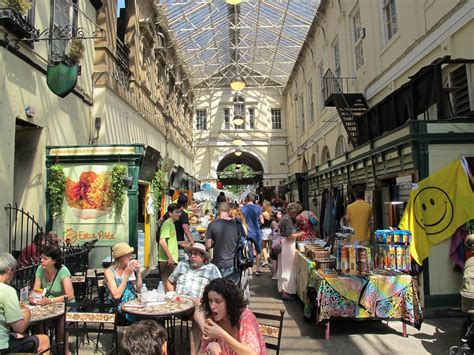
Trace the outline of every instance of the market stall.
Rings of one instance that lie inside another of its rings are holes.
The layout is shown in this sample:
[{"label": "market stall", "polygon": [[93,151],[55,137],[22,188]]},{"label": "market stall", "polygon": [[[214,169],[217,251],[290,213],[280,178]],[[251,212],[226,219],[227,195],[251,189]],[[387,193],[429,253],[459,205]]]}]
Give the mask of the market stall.
[{"label": "market stall", "polygon": [[331,320],[340,319],[366,320],[370,319],[399,320],[403,322],[403,335],[406,336],[406,323],[419,329],[423,319],[422,312],[417,293],[416,281],[409,273],[409,256],[408,252],[410,239],[409,232],[384,230],[376,232],[376,244],[372,247],[353,245],[336,244],[333,249],[336,255],[330,255],[330,249],[315,245],[305,244],[303,252],[297,251],[294,267],[297,284],[297,294],[305,304],[305,316],[310,317],[315,314],[315,320],[326,327],[326,339],[329,339]]}]

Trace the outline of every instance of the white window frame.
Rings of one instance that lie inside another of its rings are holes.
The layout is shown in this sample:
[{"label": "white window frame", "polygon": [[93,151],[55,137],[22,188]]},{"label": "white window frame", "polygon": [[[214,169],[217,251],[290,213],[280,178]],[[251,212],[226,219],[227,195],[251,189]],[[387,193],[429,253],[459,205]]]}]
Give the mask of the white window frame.
[{"label": "white window frame", "polygon": [[255,129],[256,127],[255,107],[251,107],[249,108],[248,109],[249,125],[249,129]]},{"label": "white window frame", "polygon": [[207,129],[207,110],[203,109],[198,109],[194,112],[196,112],[196,130],[201,131],[206,131]]},{"label": "white window frame", "polygon": [[363,29],[361,22],[360,13],[360,9],[358,6],[353,12],[351,16],[351,29],[353,42],[355,65],[357,71],[363,66],[365,62],[364,58],[363,43],[363,39],[365,35],[365,29]]},{"label": "white window frame", "polygon": [[321,62],[318,66],[319,77],[320,85],[320,110],[322,111],[325,107],[325,97],[326,83],[324,79],[324,73],[325,75],[324,68],[324,62]]},{"label": "white window frame", "polygon": [[382,0],[382,15],[384,28],[385,38],[386,42],[390,41],[398,32],[398,24],[397,9],[395,0]]},{"label": "white window frame", "polygon": [[301,133],[304,133],[305,129],[305,112],[304,95],[302,91],[299,96],[299,109],[300,125],[300,129]]},{"label": "white window frame", "polygon": [[271,118],[272,130],[281,130],[282,128],[282,110],[279,108],[271,108]]},{"label": "white window frame", "polygon": [[233,117],[234,117],[238,114],[242,117],[244,121],[242,125],[233,125],[235,130],[236,129],[245,129],[246,125],[246,109],[245,100],[244,96],[240,95],[236,95],[234,98],[233,103],[234,101],[233,108]]},{"label": "white window frame", "polygon": [[231,114],[230,112],[230,108],[224,108],[223,111],[223,129],[228,130],[230,130],[231,126],[230,125],[230,118]]},{"label": "white window frame", "polygon": [[310,80],[307,85],[307,92],[308,110],[309,122],[312,123],[313,123],[315,118],[314,109],[314,100],[313,89],[312,80]]},{"label": "white window frame", "polygon": [[340,78],[342,75],[341,69],[340,52],[338,37],[336,37],[332,44],[331,49],[333,61],[334,75],[336,78]]}]

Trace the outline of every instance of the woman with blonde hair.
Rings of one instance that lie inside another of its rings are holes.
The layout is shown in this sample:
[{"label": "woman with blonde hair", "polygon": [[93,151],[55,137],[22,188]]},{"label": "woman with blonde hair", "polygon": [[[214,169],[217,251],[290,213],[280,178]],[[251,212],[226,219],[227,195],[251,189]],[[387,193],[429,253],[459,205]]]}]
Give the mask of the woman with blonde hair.
[{"label": "woman with blonde hair", "polygon": [[270,202],[266,200],[263,201],[262,212],[263,220],[264,222],[260,225],[262,233],[262,255],[263,259],[262,266],[268,266],[270,261],[269,252],[269,245],[270,235],[272,231],[271,222],[272,224],[272,210]]}]

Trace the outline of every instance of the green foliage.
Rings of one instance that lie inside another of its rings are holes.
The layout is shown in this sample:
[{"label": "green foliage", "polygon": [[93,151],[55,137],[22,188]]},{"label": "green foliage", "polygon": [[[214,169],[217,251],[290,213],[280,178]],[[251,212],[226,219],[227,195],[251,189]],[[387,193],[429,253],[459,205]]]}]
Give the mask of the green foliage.
[{"label": "green foliage", "polygon": [[[232,177],[243,178],[254,177],[255,175],[254,171],[248,166],[240,163],[240,169],[237,169],[235,164],[231,164],[222,171],[219,175],[221,177]],[[247,188],[248,190],[249,185],[226,185],[222,188],[231,192],[235,195],[238,196],[243,193]]]},{"label": "green foliage", "polygon": [[50,204],[50,208],[52,216],[60,216],[62,213],[62,208],[65,190],[66,183],[66,179],[64,171],[64,167],[60,164],[53,164],[50,169],[51,174],[47,185],[49,194]]},{"label": "green foliage", "polygon": [[112,168],[112,181],[110,189],[111,197],[113,202],[114,208],[115,213],[120,215],[122,212],[123,206],[125,202],[126,196],[126,187],[123,182],[123,178],[127,176],[127,166],[119,164],[114,164]]},{"label": "green foliage", "polygon": [[161,204],[161,200],[166,188],[167,183],[166,185],[165,173],[161,170],[157,170],[152,181],[152,190],[154,206],[155,210],[155,214],[158,215]]},{"label": "green foliage", "polygon": [[82,57],[84,52],[84,45],[81,38],[74,38],[72,39],[71,39],[69,48],[68,57],[73,61],[77,63],[81,60]]},{"label": "green foliage", "polygon": [[6,7],[16,10],[18,12],[23,15],[32,8],[32,2],[29,0],[2,0],[2,4]]}]

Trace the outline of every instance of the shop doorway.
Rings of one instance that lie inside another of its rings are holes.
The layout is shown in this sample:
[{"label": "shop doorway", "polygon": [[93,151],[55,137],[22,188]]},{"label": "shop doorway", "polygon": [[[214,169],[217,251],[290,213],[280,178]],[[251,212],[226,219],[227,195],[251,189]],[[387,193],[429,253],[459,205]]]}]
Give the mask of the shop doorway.
[{"label": "shop doorway", "polygon": [[[47,178],[42,174],[44,165],[43,156],[44,152],[41,148],[41,140],[42,128],[38,126],[17,118],[16,120],[15,135],[14,162],[13,191],[13,204],[17,204],[21,207],[38,217],[46,215],[46,210],[38,211],[37,199],[32,197],[43,193],[44,180]],[[45,224],[43,219],[40,223]],[[41,206],[38,208],[46,208]]]},{"label": "shop doorway", "polygon": [[150,267],[150,263],[153,258],[154,242],[154,238],[151,238],[151,217],[148,202],[150,189],[150,185],[145,182],[139,182],[138,189],[138,201],[137,228],[138,246],[137,257],[141,264],[146,268]]}]

